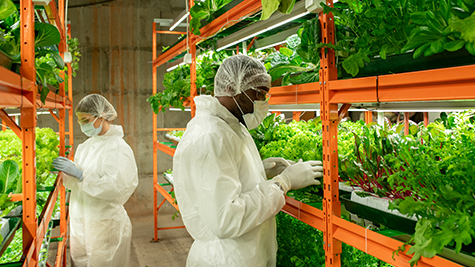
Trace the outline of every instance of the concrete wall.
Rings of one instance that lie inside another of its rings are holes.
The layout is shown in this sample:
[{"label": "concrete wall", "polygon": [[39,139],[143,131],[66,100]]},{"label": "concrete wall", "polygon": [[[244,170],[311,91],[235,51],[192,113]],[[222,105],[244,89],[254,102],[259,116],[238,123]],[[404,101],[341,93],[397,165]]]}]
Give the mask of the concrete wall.
[{"label": "concrete wall", "polygon": [[[185,0],[165,0],[155,1],[121,0],[111,1],[89,0],[69,1],[69,9],[68,18],[71,22],[72,36],[78,38],[82,56],[76,76],[73,80],[73,88],[74,108],[85,95],[92,93],[98,93],[104,96],[116,107],[118,114],[115,124],[123,125],[125,134],[124,138],[134,151],[139,172],[140,184],[136,192],[129,202],[135,206],[132,212],[152,212],[152,188],[151,177],[153,164],[152,159],[152,111],[149,104],[146,100],[152,93],[152,24],[154,18],[176,18],[185,7]],[[185,127],[190,118],[190,112],[166,112],[158,115],[158,127]],[[157,35],[157,50],[160,54],[162,46],[169,46],[177,40],[177,35]],[[172,168],[172,158],[159,151],[159,172]],[[74,141],[76,146],[88,138],[81,132],[74,114]],[[57,123],[48,115],[41,115],[38,121],[38,125],[51,127],[57,130]],[[158,91],[163,90],[162,82],[166,69],[165,65],[157,68]]]}]

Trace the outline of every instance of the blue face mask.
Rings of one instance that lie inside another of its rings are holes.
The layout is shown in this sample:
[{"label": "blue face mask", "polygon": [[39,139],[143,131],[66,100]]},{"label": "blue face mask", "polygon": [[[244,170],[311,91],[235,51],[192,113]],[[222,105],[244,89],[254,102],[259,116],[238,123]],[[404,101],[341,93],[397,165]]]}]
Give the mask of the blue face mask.
[{"label": "blue face mask", "polygon": [[97,119],[97,117],[94,121],[83,125],[80,125],[81,129],[82,132],[89,137],[93,137],[98,135],[101,132],[102,128],[102,122],[101,125],[97,128],[95,128],[93,124]]}]

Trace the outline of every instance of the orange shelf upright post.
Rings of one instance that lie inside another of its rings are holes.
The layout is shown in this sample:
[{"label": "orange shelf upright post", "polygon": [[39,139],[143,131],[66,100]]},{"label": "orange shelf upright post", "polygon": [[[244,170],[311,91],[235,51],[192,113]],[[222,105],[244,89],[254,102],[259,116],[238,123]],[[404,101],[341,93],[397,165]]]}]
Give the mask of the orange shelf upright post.
[{"label": "orange shelf upright post", "polygon": [[[59,247],[66,243],[67,237],[67,230],[68,228],[66,214],[66,191],[61,178],[60,182],[55,186],[59,187],[60,205],[60,235],[63,239],[63,243],[58,244],[58,255],[62,261],[58,263],[58,267],[61,263],[65,267],[67,262],[65,249],[59,249]],[[59,120],[60,139],[60,156],[66,156],[65,150],[66,142],[66,134],[65,130],[66,126],[66,105],[63,109],[59,109],[59,115],[60,121]],[[64,100],[68,99],[72,103],[72,74],[71,63],[67,64],[68,70],[68,97],[66,97],[65,88],[65,83],[60,84],[60,95]],[[70,34],[69,24],[68,23],[67,34],[63,32],[61,41],[59,45],[59,51],[62,58],[64,59],[64,52],[66,52],[67,39]],[[60,29],[64,29],[65,9],[64,0],[59,0],[58,3],[59,10],[58,10]],[[73,141],[73,127],[72,109],[67,111],[68,113],[69,125],[69,134],[68,134],[70,145]],[[74,154],[70,154],[74,152],[73,146],[71,146],[69,158],[72,158]],[[61,74],[64,79],[65,74],[63,70]]]},{"label": "orange shelf upright post", "polygon": [[[22,164],[23,202],[23,246],[24,256],[31,252],[31,258],[27,258],[27,264],[34,266],[38,264],[38,249],[34,243],[36,238],[38,225],[36,214],[36,174],[35,159],[36,155],[35,150],[35,129],[37,121],[36,106],[31,107],[21,107],[21,116],[20,120],[22,131],[22,148],[23,160]],[[20,0],[20,17],[21,25],[20,29],[21,47],[21,67],[20,71],[22,76],[32,81],[36,80],[35,62],[34,31],[34,6],[31,0]],[[35,87],[34,89],[23,95],[32,103],[35,103],[37,98],[37,92]]]},{"label": "orange shelf upright post", "polygon": [[[74,128],[74,112],[71,108],[71,110],[68,110],[69,128],[69,145],[70,145],[72,149],[70,150],[71,158],[74,159],[74,136],[73,132]],[[68,98],[72,105],[73,101],[73,90],[72,81],[73,77],[71,63],[67,63],[68,71]],[[71,39],[71,24],[67,24],[67,38]]]},{"label": "orange shelf upright post", "polygon": [[[157,148],[155,144],[158,142],[157,137],[157,114],[153,114],[153,185],[154,183],[153,191],[154,209],[153,207],[154,221],[154,236],[153,241],[158,242],[158,231],[156,230],[158,227],[158,213],[156,208],[158,203],[157,200],[157,191],[155,186],[158,182]],[[152,60],[155,60],[157,56],[156,47],[156,24],[157,23],[153,22],[153,37],[152,46],[153,44],[152,51]],[[157,66],[153,65],[152,75],[153,91],[154,96],[157,92],[157,75],[156,71]]]},{"label": "orange shelf upright post", "polygon": [[367,124],[371,124],[369,123],[373,122],[373,116],[372,111],[366,111],[364,112],[365,116],[365,123]]},{"label": "orange shelf upright post", "polygon": [[[196,77],[196,43],[194,43],[190,45],[190,52],[192,56],[192,62],[190,68],[190,97],[192,101],[191,102],[191,113],[192,119],[195,115],[196,111],[196,106],[194,101],[194,97],[197,96]],[[188,43],[192,43],[192,32],[190,27],[188,34]],[[188,5],[191,11],[191,8],[194,4],[194,0],[189,0],[189,5]],[[190,16],[190,20],[192,19],[191,14],[190,12],[189,18]]]},{"label": "orange shelf upright post", "polygon": [[[320,61],[320,89],[323,94],[323,100],[321,103],[321,108],[323,131],[323,162],[324,172],[323,186],[324,190],[323,209],[325,227],[324,236],[325,264],[328,267],[337,267],[341,266],[340,259],[340,255],[342,251],[341,242],[333,237],[334,231],[333,215],[341,217],[341,205],[339,200],[338,173],[338,140],[337,142],[339,117],[338,104],[332,104],[330,101],[332,97],[332,93],[329,87],[329,82],[337,79],[337,71],[335,63],[335,53],[333,49],[322,49]],[[333,13],[319,15],[322,32],[322,42],[334,44],[334,34],[335,32],[333,20]],[[327,0],[326,4],[333,7],[333,0]]]},{"label": "orange shelf upright post", "polygon": [[299,120],[300,122],[300,118],[303,112],[301,111],[294,111],[293,114],[293,120],[298,122]]}]

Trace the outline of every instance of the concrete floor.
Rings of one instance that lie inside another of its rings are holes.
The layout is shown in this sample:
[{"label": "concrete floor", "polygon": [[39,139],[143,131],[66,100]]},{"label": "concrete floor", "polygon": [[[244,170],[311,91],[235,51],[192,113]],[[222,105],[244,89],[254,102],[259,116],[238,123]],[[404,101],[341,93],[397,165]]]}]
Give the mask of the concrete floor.
[{"label": "concrete floor", "polygon": [[[153,229],[153,213],[136,215],[130,210],[130,206],[125,205],[128,207],[133,227],[132,243],[130,267],[152,267],[156,266],[165,267],[176,267],[185,266],[187,255],[193,241],[191,237],[185,229],[161,230],[158,234],[160,241],[156,243],[151,242],[154,236]],[[159,211],[158,221],[160,227],[170,227],[183,225],[181,218],[172,219],[175,210],[167,201]],[[57,249],[57,243],[52,243],[50,246],[48,261],[53,267]],[[68,256],[67,266],[70,267],[71,265],[69,258],[69,249],[67,249]],[[159,202],[164,198],[159,195]],[[53,236],[58,235],[54,231]],[[57,232],[59,229],[53,229]]]}]

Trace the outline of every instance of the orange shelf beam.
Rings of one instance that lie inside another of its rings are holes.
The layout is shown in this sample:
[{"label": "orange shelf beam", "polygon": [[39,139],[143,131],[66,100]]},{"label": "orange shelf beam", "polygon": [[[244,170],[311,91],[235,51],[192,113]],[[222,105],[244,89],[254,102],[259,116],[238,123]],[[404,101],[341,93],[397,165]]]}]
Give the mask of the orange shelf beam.
[{"label": "orange shelf beam", "polygon": [[363,78],[344,80],[335,80],[327,81],[330,92],[330,103],[355,103],[376,102],[378,101],[376,88],[377,88],[377,77],[366,77],[368,78]]},{"label": "orange shelf beam", "polygon": [[299,220],[323,232],[325,228],[325,224],[323,219],[324,217],[323,211],[296,200],[290,197],[285,196],[286,203],[282,209],[282,212],[286,213]]},{"label": "orange shelf beam", "polygon": [[[195,45],[203,41],[208,37],[213,35],[221,29],[225,29],[223,27],[226,23],[227,27],[229,27],[235,24],[245,17],[255,13],[261,9],[262,5],[260,0],[245,0],[224,14],[214,20],[200,29],[202,35],[198,36],[192,35],[191,38],[191,42],[187,45],[191,46]],[[155,68],[163,64],[185,51],[187,47],[186,43],[186,39],[181,41],[181,42],[167,50],[156,58],[154,58],[153,67]]]},{"label": "orange shelf beam", "polygon": [[55,185],[55,189],[50,193],[45,206],[43,209],[42,213],[40,216],[40,221],[37,230],[36,242],[40,247],[43,242],[43,240],[47,231],[48,226],[51,219],[55,204],[62,185],[62,173],[59,173],[56,180]]},{"label": "orange shelf beam", "polygon": [[21,140],[21,129],[11,117],[2,109],[0,109],[0,118],[1,118],[3,123],[6,124]]},{"label": "orange shelf beam", "polygon": [[333,80],[328,82],[331,93],[330,103],[359,103],[382,102],[434,101],[443,100],[452,100],[475,99],[475,65],[464,66],[414,72],[376,76],[343,80]]},{"label": "orange shelf beam", "polygon": [[475,65],[470,65],[466,66],[456,67],[397,74],[378,76],[378,95],[380,102],[418,101],[451,100],[475,99]]},{"label": "orange shelf beam", "polygon": [[320,87],[318,82],[313,83],[294,85],[276,87],[272,87],[269,92],[272,96],[269,101],[269,105],[295,104],[320,104],[322,97],[320,93]]},{"label": "orange shelf beam", "polygon": [[178,205],[176,204],[175,199],[173,199],[166,189],[165,189],[161,186],[159,184],[155,184],[154,186],[157,191],[178,211],[179,211]]},{"label": "orange shelf beam", "polygon": [[36,104],[37,108],[56,109],[72,109],[72,104],[70,100],[66,97],[63,97],[59,95],[52,92],[49,92],[47,96],[44,104],[42,103],[39,95],[38,94]]},{"label": "orange shelf beam", "polygon": [[25,96],[26,93],[30,93],[34,90],[35,84],[31,81],[7,69],[0,67],[0,107],[33,107],[33,103]]},{"label": "orange shelf beam", "polygon": [[155,142],[154,148],[159,150],[173,157],[175,153],[175,149],[161,143],[157,141],[158,142]]},{"label": "orange shelf beam", "polygon": [[[394,239],[382,235],[347,221],[336,216],[332,216],[333,224],[336,229],[334,233],[334,238],[346,243],[351,246],[395,266],[410,266],[409,261],[412,257],[401,252],[394,255],[394,259],[392,258],[393,252],[397,250],[403,243]],[[423,267],[430,266],[434,266],[455,267],[460,265],[448,260],[436,256],[430,259],[422,257],[419,261],[417,266]],[[410,246],[406,246],[406,253],[407,251]]]}]

